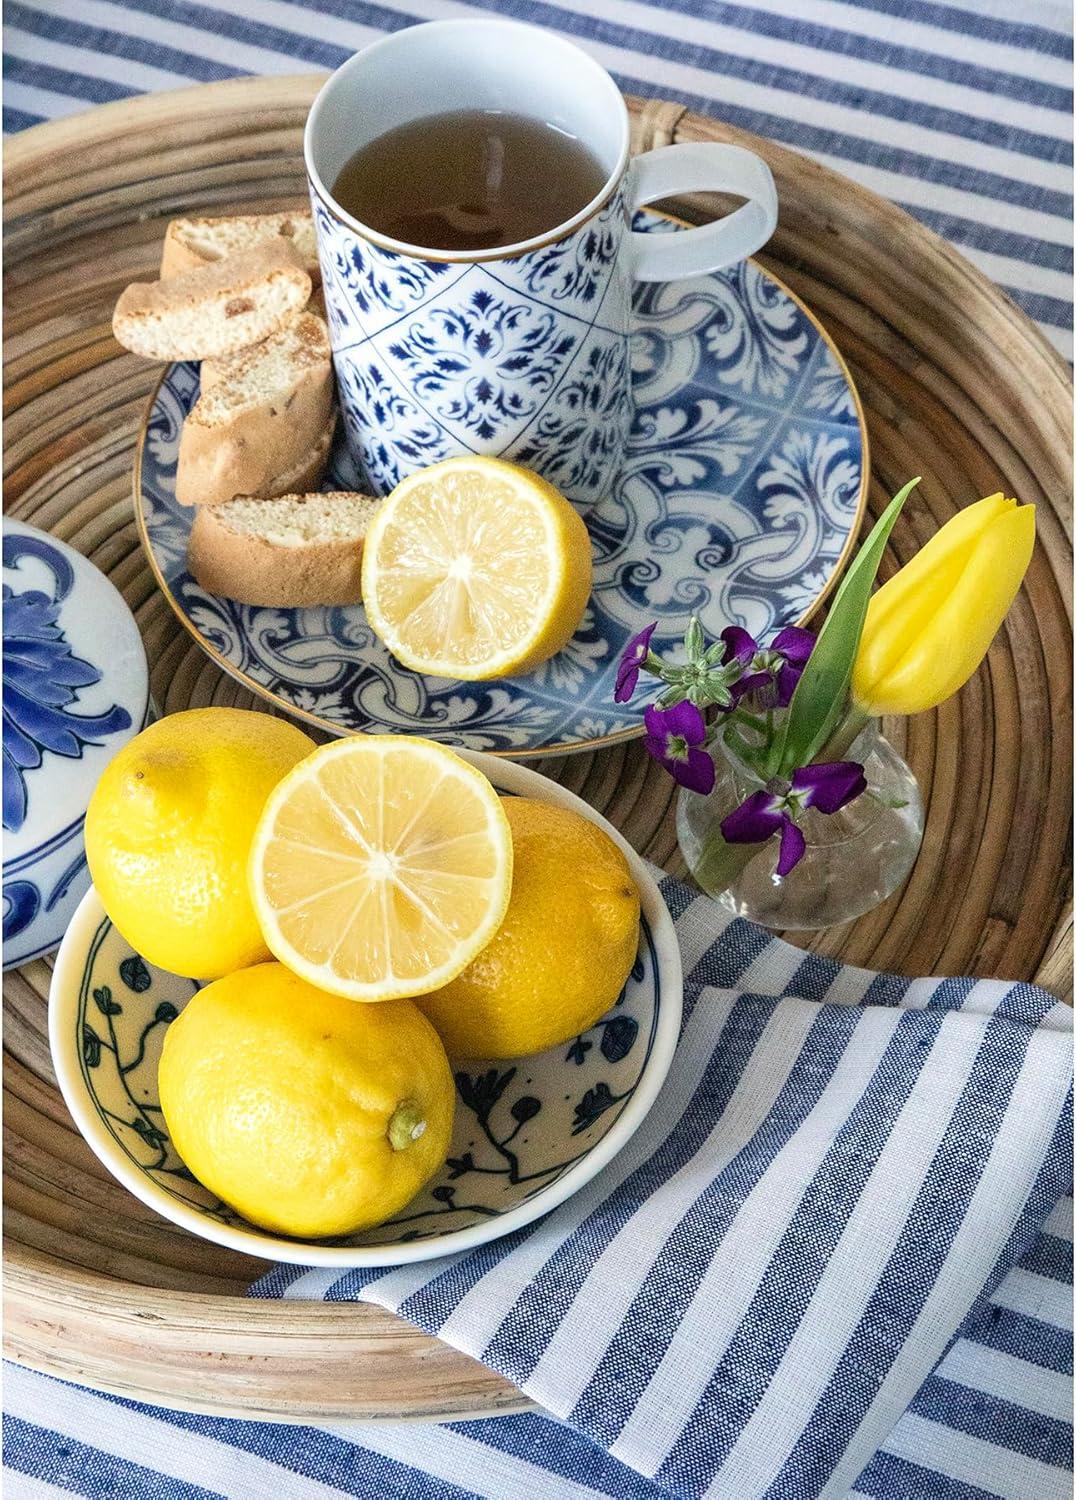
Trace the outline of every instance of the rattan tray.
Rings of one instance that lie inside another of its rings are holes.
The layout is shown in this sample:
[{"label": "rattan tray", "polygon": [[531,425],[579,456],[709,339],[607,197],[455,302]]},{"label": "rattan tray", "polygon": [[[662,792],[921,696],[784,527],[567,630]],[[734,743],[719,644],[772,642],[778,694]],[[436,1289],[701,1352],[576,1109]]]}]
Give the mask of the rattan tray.
[{"label": "rattan tray", "polygon": [[[672,140],[728,139],[746,142],[770,160],[781,197],[781,227],[761,258],[823,319],[851,367],[866,409],[873,458],[872,509],[913,472],[925,478],[894,534],[892,553],[901,559],[956,507],[1001,487],[1039,505],[1039,544],[1026,586],[983,670],[957,700],[907,726],[906,750],[929,807],[923,854],[905,888],[868,918],[812,939],[814,950],[907,973],[956,972],[1038,978],[1066,992],[1072,967],[1069,898],[1071,567],[1069,508],[1071,391],[1067,369],[1025,317],[956,252],[894,207],[806,159],[665,103],[632,104],[637,150]],[[279,207],[302,200],[301,129],[318,77],[234,81],[122,102],[23,133],[6,149],[6,507],[92,556],[128,598],[147,641],[156,700],[166,711],[207,703],[255,703],[202,654],[158,594],[139,548],[131,504],[131,455],[155,369],[120,350],[109,334],[112,304],[125,283],[154,275],[164,221],[175,213]],[[157,1403],[227,1414],[294,1420],[477,1414],[515,1409],[526,1402],[505,1380],[374,1307],[243,1300],[262,1264],[191,1238],[155,1217],[108,1177],[75,1133],[51,1076],[44,1018],[50,965],[40,960],[6,977],[6,1346],[11,1357],[51,1373]],[[670,781],[632,744],[542,765],[597,806],[652,860],[677,868]],[[713,213],[712,201],[669,204],[688,218]]]}]

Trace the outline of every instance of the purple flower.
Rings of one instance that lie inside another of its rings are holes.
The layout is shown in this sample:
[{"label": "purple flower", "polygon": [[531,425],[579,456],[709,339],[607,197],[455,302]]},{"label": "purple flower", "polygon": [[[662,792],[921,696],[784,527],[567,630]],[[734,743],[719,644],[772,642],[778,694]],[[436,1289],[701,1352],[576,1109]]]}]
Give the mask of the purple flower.
[{"label": "purple flower", "polygon": [[743,627],[731,626],[722,630],[720,638],[725,644],[724,663],[728,663],[735,659],[746,665],[751,661],[759,648],[757,642]]},{"label": "purple flower", "polygon": [[649,644],[657,624],[656,620],[637,634],[628,642],[622,654],[617,673],[614,697],[615,702],[625,702],[630,699],[637,685],[641,669],[649,653]]},{"label": "purple flower", "polygon": [[865,791],[867,785],[862,764],[855,762],[834,762],[809,765],[795,771],[791,779],[791,792],[798,797],[801,808],[815,807],[824,814],[834,813]]},{"label": "purple flower", "polygon": [[780,833],[780,846],[776,872],[778,876],[786,876],[803,856],[806,846],[804,835],[794,820],[801,811],[813,807],[826,814],[834,813],[863,792],[867,787],[862,765],[855,762],[836,762],[810,765],[794,771],[787,793],[782,793],[763,789],[752,794],[721,822],[721,831],[727,843],[753,843],[766,841],[775,833]]},{"label": "purple flower", "polygon": [[652,706],[645,710],[644,719],[646,731],[644,742],[647,751],[665,767],[678,783],[688,789],[706,795],[714,788],[715,768],[710,755],[703,747],[706,737],[705,721],[699,708],[686,700],[665,709]]},{"label": "purple flower", "polygon": [[768,707],[787,708],[814,644],[816,637],[810,632],[791,625],[782,629],[767,648],[763,648],[743,627],[733,626],[721,631],[721,639],[725,644],[724,665],[737,661],[744,667],[744,673],[730,688],[734,707],[743,697],[755,693],[766,695]]}]

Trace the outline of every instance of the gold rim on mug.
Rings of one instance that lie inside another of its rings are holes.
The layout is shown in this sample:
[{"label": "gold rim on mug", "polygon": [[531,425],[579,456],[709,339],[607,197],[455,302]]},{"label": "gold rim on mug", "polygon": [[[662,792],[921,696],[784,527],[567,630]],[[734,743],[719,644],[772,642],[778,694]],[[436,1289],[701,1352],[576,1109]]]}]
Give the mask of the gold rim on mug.
[{"label": "gold rim on mug", "polygon": [[[181,625],[201,649],[226,674],[286,714],[335,737],[366,732],[359,729],[341,729],[341,724],[297,707],[235,666],[197,630],[172,592],[157,563],[147,529],[141,479],[144,446],[152,413],[171,364],[165,366],[149,396],[137,438],[133,474],[133,495],[135,518],[141,545],[157,585]],[[870,445],[862,401],[848,365],[823,324],[797,294],[775,274],[759,265],[755,257],[747,258],[799,308],[828,347],[851,392],[861,439],[862,456],[860,489],[849,534],[827,583],[795,623],[801,627],[811,620],[835,588],[859,536],[866,510],[870,476]],[[596,738],[522,749],[484,751],[497,758],[528,760],[578,754],[632,741],[645,733],[641,717],[638,725]],[[686,228],[696,227],[690,221],[671,213],[648,208],[643,211]]]}]

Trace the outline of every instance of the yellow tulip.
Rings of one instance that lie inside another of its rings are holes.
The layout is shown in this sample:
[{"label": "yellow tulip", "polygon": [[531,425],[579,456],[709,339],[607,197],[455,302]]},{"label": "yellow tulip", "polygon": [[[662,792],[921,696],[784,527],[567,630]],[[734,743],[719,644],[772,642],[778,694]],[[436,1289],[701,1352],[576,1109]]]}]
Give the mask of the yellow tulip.
[{"label": "yellow tulip", "polygon": [[868,609],[852,679],[852,696],[857,705],[869,715],[917,713],[935,706],[957,692],[978,668],[1017,593],[1031,557],[1035,533],[1034,508],[996,494],[960,511],[901,569],[872,596]]}]

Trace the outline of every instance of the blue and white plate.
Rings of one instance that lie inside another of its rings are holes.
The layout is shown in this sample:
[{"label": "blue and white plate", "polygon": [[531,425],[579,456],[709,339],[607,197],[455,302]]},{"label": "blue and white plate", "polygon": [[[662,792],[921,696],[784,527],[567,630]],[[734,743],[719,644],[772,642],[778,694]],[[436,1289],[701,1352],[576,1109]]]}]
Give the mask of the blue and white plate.
[{"label": "blue and white plate", "polygon": [[[617,659],[626,641],[652,619],[659,621],[655,647],[678,641],[692,612],[713,635],[737,622],[759,637],[805,617],[822,598],[854,540],[865,502],[868,472],[867,440],[859,399],[844,363],[818,322],[779,281],[750,261],[700,279],[637,286],[633,364],[636,407],[628,461],[612,495],[586,515],[594,547],[594,591],[580,630],[561,653],[532,673],[486,684],[423,677],[401,666],[371,633],[362,607],[301,609],[256,608],[205,593],[185,569],[192,510],[176,504],[174,488],[180,428],[199,391],[196,365],[171,365],[154,396],[140,443],[134,486],[144,543],[160,585],[187,629],[224,669],[286,710],[330,732],[414,732],[470,749],[523,757],[581,750],[639,733],[642,704],[657,695],[658,684],[644,682],[633,704],[613,703]],[[363,487],[339,439],[325,488]],[[637,227],[662,233],[676,228],[668,219],[644,212]]]}]

